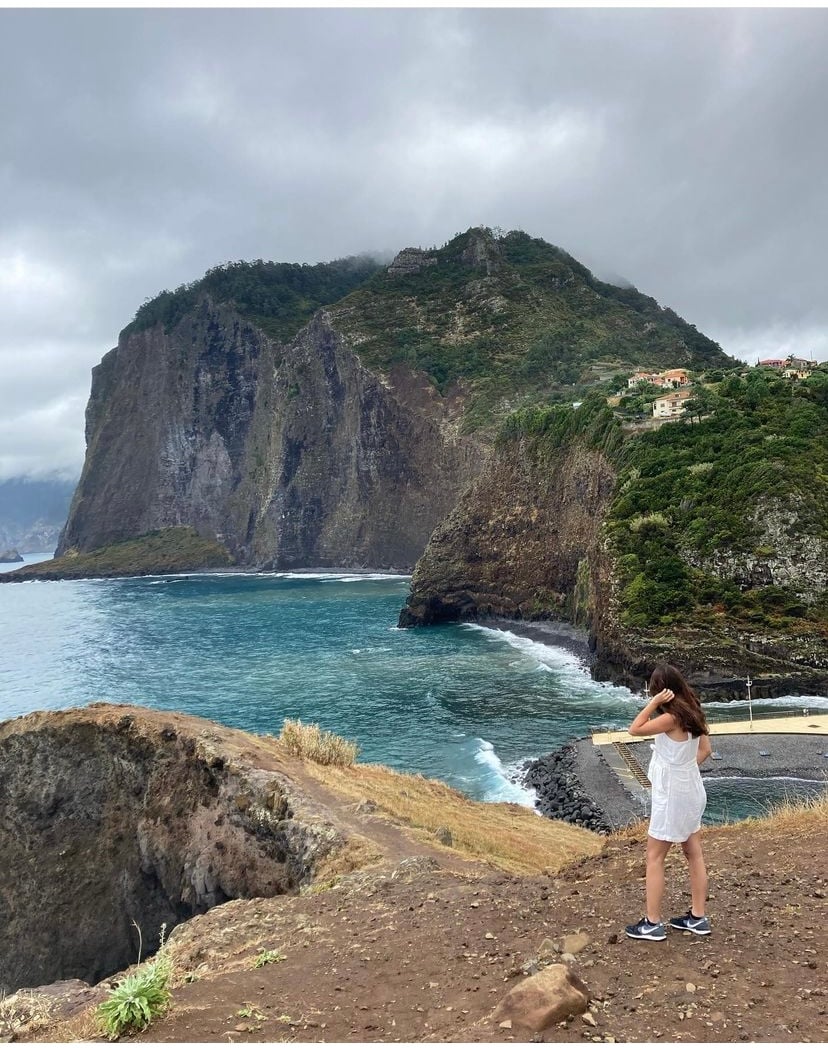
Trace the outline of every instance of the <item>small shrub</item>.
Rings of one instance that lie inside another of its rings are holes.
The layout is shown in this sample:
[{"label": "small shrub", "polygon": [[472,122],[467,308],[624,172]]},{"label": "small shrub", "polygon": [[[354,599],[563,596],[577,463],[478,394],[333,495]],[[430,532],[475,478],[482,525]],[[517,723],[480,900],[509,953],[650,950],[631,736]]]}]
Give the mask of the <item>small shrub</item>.
[{"label": "small shrub", "polygon": [[114,1039],[129,1031],[142,1031],[154,1020],[165,1012],[170,1000],[170,990],[169,986],[173,962],[163,946],[155,959],[145,964],[118,984],[98,1007],[97,1016],[104,1031],[110,1039]]},{"label": "small shrub", "polygon": [[279,739],[291,754],[325,765],[349,766],[353,765],[359,752],[359,748],[357,744],[327,731],[322,730],[318,724],[304,724],[299,720],[285,719]]},{"label": "small shrub", "polygon": [[647,529],[666,529],[668,526],[668,521],[665,515],[659,512],[653,512],[633,517],[629,522],[629,527],[631,531],[637,533]]},{"label": "small shrub", "polygon": [[278,963],[286,959],[277,950],[264,950],[254,959],[253,967],[256,969],[260,968],[267,964],[274,963]]}]

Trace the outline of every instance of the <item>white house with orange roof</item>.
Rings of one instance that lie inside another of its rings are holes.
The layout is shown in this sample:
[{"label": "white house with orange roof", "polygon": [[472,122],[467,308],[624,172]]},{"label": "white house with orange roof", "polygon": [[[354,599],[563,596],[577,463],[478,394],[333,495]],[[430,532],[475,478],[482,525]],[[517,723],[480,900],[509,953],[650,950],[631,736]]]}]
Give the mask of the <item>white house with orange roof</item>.
[{"label": "white house with orange roof", "polygon": [[679,389],[655,399],[653,403],[653,417],[657,419],[667,419],[679,417],[684,414],[687,401],[692,397],[692,392],[688,389]]},{"label": "white house with orange roof", "polygon": [[628,380],[628,388],[633,388],[641,382],[646,382],[662,388],[677,388],[688,385],[690,381],[688,371],[682,368],[678,368],[656,373],[641,371],[635,372]]}]

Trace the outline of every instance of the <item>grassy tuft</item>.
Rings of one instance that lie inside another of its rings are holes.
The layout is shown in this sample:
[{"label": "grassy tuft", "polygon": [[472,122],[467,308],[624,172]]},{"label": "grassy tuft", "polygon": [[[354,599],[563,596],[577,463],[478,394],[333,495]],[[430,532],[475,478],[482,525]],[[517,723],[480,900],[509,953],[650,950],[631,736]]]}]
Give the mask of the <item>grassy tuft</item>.
[{"label": "grassy tuft", "polygon": [[167,951],[162,947],[154,960],[141,966],[134,972],[123,979],[99,1006],[96,1014],[104,1033],[111,1039],[115,1039],[126,1033],[142,1031],[155,1019],[163,1015],[169,1004],[171,994],[169,986],[172,972],[172,961]]},{"label": "grassy tuft", "polygon": [[766,815],[743,820],[743,824],[747,823],[753,825],[760,823],[767,827],[786,831],[787,833],[807,832],[816,824],[828,825],[828,787],[824,792],[814,797],[805,798],[789,796],[769,806]]},{"label": "grassy tuft", "polygon": [[51,1020],[51,1001],[42,995],[28,991],[19,991],[11,995],[0,992],[0,1041],[8,1041],[23,1039],[48,1025]]},{"label": "grassy tuft", "polygon": [[322,730],[318,724],[304,724],[299,720],[285,719],[279,740],[291,754],[324,765],[331,765],[346,767],[353,765],[359,752],[358,745],[330,732]]},{"label": "grassy tuft", "polygon": [[271,949],[269,950],[264,950],[258,954],[253,963],[253,967],[257,969],[269,964],[282,962],[286,958],[276,950]]}]

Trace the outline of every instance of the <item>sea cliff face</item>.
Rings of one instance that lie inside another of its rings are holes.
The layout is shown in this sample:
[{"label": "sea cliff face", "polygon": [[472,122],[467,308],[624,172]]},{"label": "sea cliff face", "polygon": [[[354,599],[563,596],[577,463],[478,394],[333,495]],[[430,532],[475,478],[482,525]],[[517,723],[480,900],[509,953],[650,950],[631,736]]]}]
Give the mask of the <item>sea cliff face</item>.
[{"label": "sea cliff face", "polygon": [[577,445],[562,449],[551,463],[533,453],[529,443],[522,441],[494,453],[486,468],[463,496],[455,510],[436,529],[414,573],[411,595],[399,621],[402,626],[498,616],[520,619],[559,618],[585,624],[591,620],[591,594],[579,588],[579,578],[589,578],[588,563],[595,554],[597,537],[605,508],[614,488],[615,470],[600,451]]},{"label": "sea cliff face", "polygon": [[87,551],[152,531],[188,524],[224,544],[238,565],[275,566],[407,567],[414,564],[435,524],[453,506],[462,487],[479,468],[483,457],[477,442],[457,436],[451,420],[456,403],[437,397],[424,379],[400,367],[386,380],[367,370],[322,311],[286,345],[278,343],[228,307],[214,304],[205,294],[194,311],[168,331],[161,325],[126,335],[94,371],[86,424],[87,454],[85,466],[57,552]]},{"label": "sea cliff face", "polygon": [[[529,437],[503,442],[447,519],[436,529],[414,573],[410,596],[399,620],[401,626],[504,617],[515,620],[561,620],[589,629],[592,674],[641,690],[656,662],[667,661],[679,665],[708,699],[744,698],[746,674],[754,676],[754,698],[788,694],[828,694],[828,646],[818,630],[798,628],[795,622],[746,624],[722,613],[707,623],[695,622],[691,614],[662,626],[640,627],[625,623],[619,556],[607,518],[618,488],[614,457],[584,438],[565,442],[551,453]],[[774,528],[776,549],[771,569],[788,571],[800,582],[815,548],[804,542],[802,529],[786,517],[791,535],[787,541],[781,528]],[[744,557],[723,550],[705,566],[709,578],[718,570],[726,581],[744,568]],[[824,592],[820,574],[811,572],[815,600]],[[805,560],[799,555],[807,544]]]},{"label": "sea cliff face", "polygon": [[579,397],[639,366],[726,366],[730,361],[717,345],[647,295],[602,283],[565,251],[516,230],[505,234],[481,227],[459,234],[438,250],[403,249],[387,269],[367,259],[316,265],[239,262],[211,270],[200,280],[146,302],[95,371],[86,419],[87,459],[56,554],[85,553],[174,527],[192,526],[203,539],[222,543],[235,564],[244,567],[412,568],[431,534],[481,469],[502,420],[517,407]]}]

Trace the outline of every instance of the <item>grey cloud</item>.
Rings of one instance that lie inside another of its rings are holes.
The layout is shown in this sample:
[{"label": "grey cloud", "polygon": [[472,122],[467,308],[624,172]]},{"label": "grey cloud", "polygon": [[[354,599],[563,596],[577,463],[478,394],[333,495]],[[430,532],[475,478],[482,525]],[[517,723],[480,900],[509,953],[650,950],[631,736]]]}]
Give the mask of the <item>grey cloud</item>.
[{"label": "grey cloud", "polygon": [[258,257],[312,262],[363,251],[438,243],[474,223],[518,227],[562,246],[600,272],[616,272],[685,316],[730,351],[751,359],[782,346],[828,358],[828,317],[821,252],[828,220],[822,173],[828,151],[823,110],[828,91],[828,12],[820,10],[328,9],[4,10],[0,12],[0,407],[0,474],[47,467],[73,445],[78,469],[89,372],[145,298],[229,259]]}]

